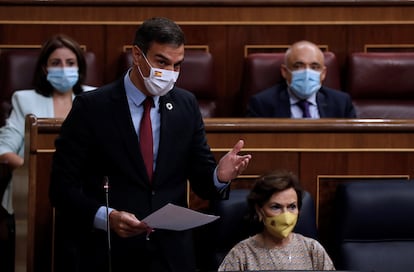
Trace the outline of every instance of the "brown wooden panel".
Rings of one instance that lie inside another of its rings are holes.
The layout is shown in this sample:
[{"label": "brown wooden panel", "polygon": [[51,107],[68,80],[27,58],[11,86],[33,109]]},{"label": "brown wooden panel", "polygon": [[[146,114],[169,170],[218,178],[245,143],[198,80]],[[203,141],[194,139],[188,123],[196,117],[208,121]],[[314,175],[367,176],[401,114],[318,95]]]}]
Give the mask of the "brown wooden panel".
[{"label": "brown wooden panel", "polygon": [[[409,20],[413,18],[413,4],[401,5],[385,5],[380,2],[362,5],[356,2],[352,4],[320,5],[311,4],[313,3],[296,5],[292,2],[286,2],[282,5],[266,4],[244,4],[244,1],[239,1],[233,5],[212,5],[206,6],[200,5],[201,1],[195,1],[193,5],[186,5],[174,4],[170,2],[156,5],[140,1],[135,3],[135,9],[129,4],[122,3],[118,4],[111,3],[107,5],[81,4],[51,5],[47,1],[36,5],[23,5],[1,4],[0,17],[11,21],[15,20],[62,21],[69,25],[73,21],[97,21],[110,22],[115,25],[117,21],[137,21],[154,16],[160,16],[169,17],[175,20],[196,21],[234,22],[241,21],[247,22],[251,21],[270,22],[274,21],[283,22],[295,22],[305,24],[309,22],[324,22],[329,21],[333,24],[343,21],[358,21],[365,22],[370,21]],[[384,8],[388,12],[383,12]]]},{"label": "brown wooden panel", "polygon": [[376,182],[386,179],[408,179],[414,177],[414,171],[411,166],[414,162],[413,150],[405,152],[395,152],[391,149],[385,152],[379,151],[373,151],[331,152],[305,152],[301,153],[301,159],[299,175],[302,183],[306,190],[310,191],[315,198],[317,213],[317,220],[320,236],[320,242],[333,254],[333,240],[334,230],[333,220],[334,216],[333,211],[335,196],[335,191],[338,184],[344,182],[353,182],[362,180]]},{"label": "brown wooden panel", "polygon": [[52,157],[54,150],[54,142],[60,129],[61,120],[57,119],[50,119],[46,122],[39,125],[35,117],[29,116],[26,122],[26,137],[25,158],[28,158],[28,177],[29,183],[28,206],[28,216],[27,221],[28,225],[27,240],[27,271],[51,271],[52,264],[53,218],[51,205],[49,201],[48,194]]},{"label": "brown wooden panel", "polygon": [[[48,195],[50,172],[46,170],[42,171],[36,171],[35,176],[36,182],[29,185],[29,190],[31,193],[29,194],[28,221],[28,248],[30,248],[34,245],[36,245],[36,250],[28,251],[28,259],[27,265],[28,271],[50,271],[52,267],[53,243],[53,215],[51,205],[49,201]],[[53,153],[42,153],[37,155],[36,164],[36,169],[46,169],[50,170],[51,166],[52,158]],[[36,188],[32,188],[35,183]],[[34,270],[29,269],[31,266]]]},{"label": "brown wooden panel", "polygon": [[[245,45],[256,45],[265,46],[286,45],[300,39],[308,39],[320,44],[326,45],[337,57],[344,78],[346,72],[346,57],[351,52],[364,51],[367,44],[371,46],[389,44],[391,49],[387,50],[401,51],[401,46],[414,43],[414,29],[411,24],[371,25],[277,25],[256,24],[252,25],[213,25],[194,22],[193,26],[186,24],[182,26],[187,35],[187,44],[207,44],[213,56],[215,76],[220,95],[219,100],[219,105],[224,116],[242,115],[243,111],[235,110],[237,106],[242,74],[244,51]],[[125,45],[131,45],[137,24],[101,26],[84,22],[79,25],[33,24],[0,24],[0,45],[25,45],[42,44],[47,38],[56,33],[63,32],[72,36],[87,48],[96,54],[98,63],[102,67],[105,84],[115,79],[119,76],[118,65],[119,57]],[[346,90],[345,83],[342,88]]]},{"label": "brown wooden panel", "polygon": [[[247,170],[236,180],[232,183],[232,188],[250,188],[255,178],[262,173],[278,168],[287,169],[297,173],[305,190],[309,191],[315,200],[322,243],[329,248],[329,238],[333,230],[331,229],[332,204],[337,182],[348,182],[363,178],[409,178],[414,175],[414,120],[381,120],[373,119],[367,120],[349,119],[303,120],[281,119],[234,119],[214,118],[205,120],[208,141],[216,158],[219,159],[224,153],[229,151],[238,139],[244,139],[246,144],[241,153],[251,153],[253,158]],[[28,254],[27,267],[28,271],[50,271],[52,246],[52,212],[47,195],[54,140],[60,130],[61,120],[55,119],[39,119],[28,117],[26,129],[27,140],[26,157],[29,161],[29,209]],[[208,203],[190,195],[190,207],[203,210]]]},{"label": "brown wooden panel", "polygon": [[[168,17],[177,21],[186,33],[188,44],[208,44],[215,62],[214,69],[220,95],[218,103],[223,117],[243,116],[245,110],[238,108],[244,51],[245,45],[260,45],[267,46],[288,45],[298,40],[307,39],[319,44],[326,45],[336,56],[344,77],[346,73],[346,56],[352,52],[363,51],[366,45],[370,46],[389,44],[392,51],[393,46],[414,44],[414,6],[407,1],[333,1],[329,4],[316,1],[230,1],[210,1],[208,6],[202,1],[89,1],[85,2],[77,1],[49,1],[43,2],[19,1],[0,1],[0,44],[39,44],[56,32],[63,32],[72,36],[96,54],[98,61],[101,65],[105,83],[112,81],[119,75],[118,67],[119,55],[124,45],[131,44],[137,27],[145,19],[155,15]],[[394,47],[398,52],[403,47]],[[32,5],[25,5],[21,3],[35,3]]]},{"label": "brown wooden panel", "polygon": [[[252,188],[256,179],[261,175],[273,169],[286,169],[298,174],[299,169],[299,154],[296,152],[284,152],[261,149],[254,150],[249,150],[249,152],[243,151],[241,153],[250,153],[254,159],[251,161],[249,166],[243,174],[236,179],[232,181],[231,189]],[[190,192],[189,204],[192,209],[200,211],[204,210],[208,208],[209,201],[200,199],[199,197],[192,192]],[[208,139],[211,143],[213,152],[217,161],[227,152],[216,150],[222,150],[222,148],[218,149],[214,148],[215,144],[215,140],[210,137]],[[219,137],[224,140],[228,137]],[[235,144],[237,140],[235,141],[228,144]]]},{"label": "brown wooden panel", "polygon": [[[357,1],[353,0],[326,0],[321,3],[321,1],[311,0],[298,0],[293,3],[288,0],[211,0],[207,2],[203,1],[185,0],[142,0],[138,2],[134,0],[67,0],[63,2],[60,0],[49,0],[46,5],[115,5],[126,5],[135,6],[148,5],[152,6],[171,4],[171,5],[192,6],[214,6],[218,5],[243,6],[249,6],[272,5],[278,6],[295,5],[299,6],[308,5],[318,6],[327,5],[344,5],[348,4],[359,5],[394,5],[408,5],[412,2],[408,0],[379,0],[375,1],[369,0],[361,0]],[[36,0],[0,0],[0,4],[11,4],[28,5],[28,4],[35,5],[40,3]]]}]

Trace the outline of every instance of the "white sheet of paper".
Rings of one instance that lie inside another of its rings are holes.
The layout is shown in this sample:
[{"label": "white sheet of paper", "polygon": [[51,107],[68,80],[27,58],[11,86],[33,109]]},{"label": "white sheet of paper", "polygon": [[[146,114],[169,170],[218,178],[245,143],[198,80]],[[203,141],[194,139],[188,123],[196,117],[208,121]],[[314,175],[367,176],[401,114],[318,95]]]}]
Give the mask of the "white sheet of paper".
[{"label": "white sheet of paper", "polygon": [[140,221],[144,222],[150,227],[156,229],[161,229],[174,230],[178,231],[185,230],[197,227],[206,224],[210,223],[219,218],[219,216],[205,214],[186,208],[169,203],[160,209]]}]

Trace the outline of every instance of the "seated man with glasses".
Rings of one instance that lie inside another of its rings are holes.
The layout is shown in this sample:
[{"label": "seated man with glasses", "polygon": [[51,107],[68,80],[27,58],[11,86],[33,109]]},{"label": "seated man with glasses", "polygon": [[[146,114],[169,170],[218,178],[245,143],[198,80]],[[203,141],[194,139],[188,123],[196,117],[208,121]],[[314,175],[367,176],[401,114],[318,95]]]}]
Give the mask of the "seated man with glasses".
[{"label": "seated man with glasses", "polygon": [[324,56],[322,51],[314,44],[308,41],[300,41],[293,44],[285,53],[285,63],[281,65],[281,73],[286,82],[283,84],[273,86],[256,94],[250,98],[247,108],[247,117],[267,117],[290,118],[356,118],[356,113],[351,98],[347,93],[321,86],[328,70],[324,64]]}]

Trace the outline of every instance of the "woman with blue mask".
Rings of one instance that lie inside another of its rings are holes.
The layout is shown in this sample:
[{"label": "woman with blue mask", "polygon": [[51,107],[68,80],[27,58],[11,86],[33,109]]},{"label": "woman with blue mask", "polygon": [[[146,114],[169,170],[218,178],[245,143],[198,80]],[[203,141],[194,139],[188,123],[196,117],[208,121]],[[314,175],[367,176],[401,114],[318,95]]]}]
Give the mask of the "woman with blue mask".
[{"label": "woman with blue mask", "polygon": [[78,43],[69,37],[64,35],[56,35],[47,41],[43,46],[39,54],[35,70],[33,82],[35,89],[31,90],[19,90],[14,93],[12,97],[12,110],[5,126],[0,129],[0,160],[9,164],[12,169],[23,165],[24,129],[25,116],[28,114],[33,114],[40,118],[65,118],[72,106],[72,101],[77,94],[94,89],[94,87],[82,85],[86,75],[86,63],[83,52]]},{"label": "woman with blue mask", "polygon": [[286,51],[284,64],[280,67],[281,74],[285,81],[280,83],[260,92],[249,99],[247,110],[247,117],[266,117],[289,118],[356,118],[356,113],[350,97],[347,93],[335,90],[322,85],[328,71],[325,65],[323,52],[314,44],[308,41],[300,41],[295,43]]},{"label": "woman with blue mask", "polygon": [[[35,70],[33,84],[35,88],[30,90],[21,90],[15,91],[11,99],[12,105],[12,110],[4,126],[0,128],[0,160],[3,164],[7,164],[11,171],[23,165],[25,122],[25,116],[28,114],[33,114],[40,118],[65,118],[72,107],[72,101],[76,95],[95,88],[82,85],[86,75],[86,63],[83,52],[78,43],[68,36],[62,35],[55,35],[45,42],[40,51]],[[4,210],[8,217],[10,228],[9,232],[14,233],[13,226],[14,228],[14,212],[12,204],[12,192],[13,178],[12,178],[0,199],[2,200],[0,209]]]}]

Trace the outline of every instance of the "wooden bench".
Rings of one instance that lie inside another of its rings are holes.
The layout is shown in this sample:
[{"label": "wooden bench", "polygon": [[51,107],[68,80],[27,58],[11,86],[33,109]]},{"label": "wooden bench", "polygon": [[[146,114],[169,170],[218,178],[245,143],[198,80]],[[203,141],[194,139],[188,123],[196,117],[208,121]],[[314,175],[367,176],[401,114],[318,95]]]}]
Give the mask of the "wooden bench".
[{"label": "wooden bench", "polygon": [[27,235],[27,272],[40,271],[46,272],[53,271],[53,223],[53,210],[49,201],[48,194],[52,157],[55,150],[54,141],[60,130],[62,119],[39,119],[32,115],[27,115],[26,120],[25,143],[25,164],[27,168],[29,188],[28,191],[28,215],[27,222],[28,226]]},{"label": "wooden bench", "polygon": [[[317,211],[317,220],[322,244],[327,244],[330,230],[331,206],[336,187],[340,183],[361,180],[372,180],[397,178],[408,179],[414,177],[414,120],[344,119],[302,120],[284,119],[231,119],[219,118],[205,120],[208,141],[217,159],[225,153],[240,139],[245,139],[245,147],[242,152],[253,154],[253,159],[247,170],[231,185],[235,188],[242,187],[250,187],[255,178],[262,173],[271,169],[284,168],[297,173],[303,186],[315,199]],[[53,211],[48,200],[48,190],[52,157],[54,150],[54,141],[59,132],[62,120],[56,119],[44,119],[28,116],[26,120],[26,161],[29,174],[27,272],[52,272],[53,248]],[[204,203],[191,194],[190,207],[197,209]]]}]

